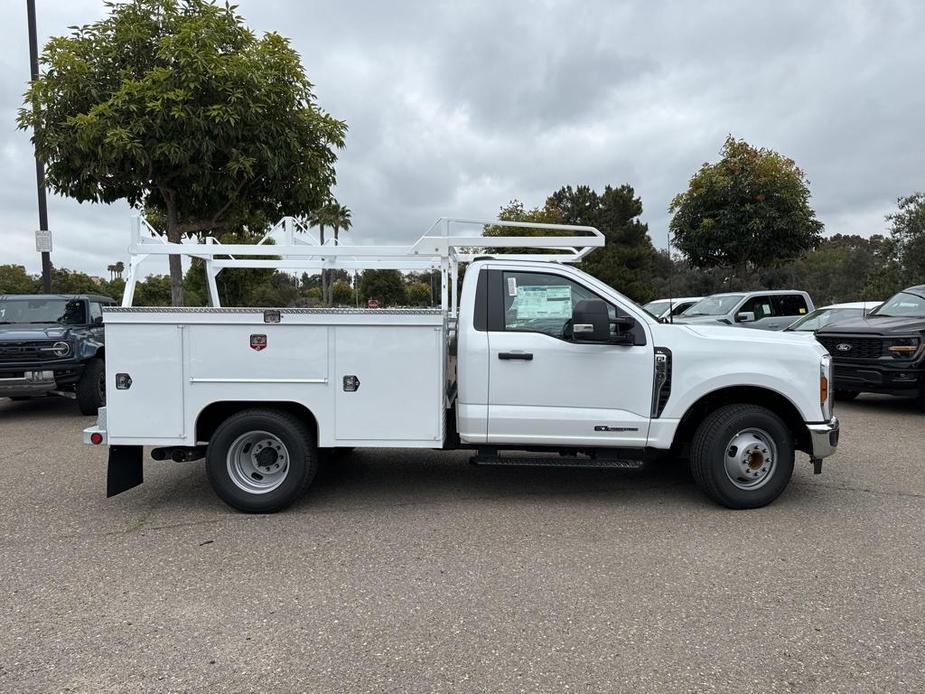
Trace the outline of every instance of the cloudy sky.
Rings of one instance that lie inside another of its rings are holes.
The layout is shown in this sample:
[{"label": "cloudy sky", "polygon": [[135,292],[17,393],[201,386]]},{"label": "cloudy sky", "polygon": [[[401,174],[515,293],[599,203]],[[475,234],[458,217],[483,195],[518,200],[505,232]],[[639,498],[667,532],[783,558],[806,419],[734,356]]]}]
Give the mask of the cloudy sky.
[{"label": "cloudy sky", "polygon": [[[339,160],[337,198],[353,210],[356,243],[412,241],[438,216],[494,217],[500,205],[516,196],[532,207],[563,184],[632,184],[643,200],[645,220],[656,245],[665,246],[669,203],[703,161],[714,160],[727,132],[793,157],[810,177],[814,206],[828,233],[880,233],[897,196],[925,188],[925,90],[921,86],[925,56],[925,3],[917,1],[747,2],[484,1],[424,2],[239,0],[239,11],[254,30],[283,32],[299,51],[322,106],[349,124],[347,147]],[[25,2],[6,0],[0,8],[0,85],[0,264],[12,262],[40,271],[32,233],[38,224],[29,136],[15,129],[15,116],[29,73]],[[102,275],[109,263],[125,259],[129,209],[124,205],[82,205],[53,196],[49,200],[50,225],[55,232],[54,264]],[[103,16],[103,0],[37,0],[39,40]]]}]

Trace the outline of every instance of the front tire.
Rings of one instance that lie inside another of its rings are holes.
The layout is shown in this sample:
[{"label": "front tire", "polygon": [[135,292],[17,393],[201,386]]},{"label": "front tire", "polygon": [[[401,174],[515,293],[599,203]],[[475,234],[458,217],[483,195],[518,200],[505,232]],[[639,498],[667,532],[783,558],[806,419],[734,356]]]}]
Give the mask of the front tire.
[{"label": "front tire", "polygon": [[743,509],[762,507],[774,501],[785,489],[792,475],[794,464],[794,451],[791,432],[781,418],[767,408],[748,404],[734,404],[721,407],[708,415],[698,427],[691,444],[691,470],[697,484],[711,499],[728,508]]},{"label": "front tire", "polygon": [[269,409],[251,409],[232,415],[217,428],[209,443],[206,458],[207,475],[214,491],[226,504],[240,511],[251,513],[271,513],[281,510],[302,496],[316,475],[318,467],[318,454],[313,434],[302,420],[288,413]]},{"label": "front tire", "polygon": [[84,415],[96,415],[99,408],[105,405],[105,365],[102,359],[94,358],[87,363],[76,386],[76,398],[80,412]]}]

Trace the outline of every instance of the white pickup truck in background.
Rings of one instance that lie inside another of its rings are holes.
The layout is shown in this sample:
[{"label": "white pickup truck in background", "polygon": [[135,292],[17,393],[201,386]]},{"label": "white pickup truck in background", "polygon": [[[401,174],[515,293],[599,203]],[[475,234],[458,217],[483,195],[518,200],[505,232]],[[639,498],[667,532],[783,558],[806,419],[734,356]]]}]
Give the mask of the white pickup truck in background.
[{"label": "white pickup truck in background", "polygon": [[[152,254],[200,254],[211,274],[223,267],[419,267],[421,263],[443,271],[441,309],[136,308],[129,305],[105,310],[107,405],[84,435],[86,443],[109,445],[109,496],[142,483],[143,446],[153,446],[154,459],[194,460],[204,457],[208,477],[216,493],[231,506],[249,512],[275,512],[299,497],[310,486],[323,453],[343,447],[472,449],[474,463],[490,465],[544,465],[634,468],[657,454],[689,459],[695,481],[711,499],[731,508],[755,508],[772,502],[789,484],[797,449],[807,453],[819,473],[822,459],[834,453],[840,429],[832,411],[831,357],[811,336],[742,330],[727,326],[662,324],[621,294],[570,265],[604,242],[599,232],[590,228],[507,223],[582,232],[583,237],[450,237],[450,224],[484,224],[440,219],[441,233],[426,235],[411,247],[321,247],[301,242],[289,227],[283,246],[176,245],[141,237],[136,223],[125,304],[130,304],[138,258]],[[468,262],[457,307],[455,279],[458,262]],[[550,255],[512,254],[517,247],[545,249]],[[476,257],[487,248],[505,249],[499,256]],[[247,252],[251,260],[216,260]],[[254,260],[257,255],[281,255],[281,260]]]}]

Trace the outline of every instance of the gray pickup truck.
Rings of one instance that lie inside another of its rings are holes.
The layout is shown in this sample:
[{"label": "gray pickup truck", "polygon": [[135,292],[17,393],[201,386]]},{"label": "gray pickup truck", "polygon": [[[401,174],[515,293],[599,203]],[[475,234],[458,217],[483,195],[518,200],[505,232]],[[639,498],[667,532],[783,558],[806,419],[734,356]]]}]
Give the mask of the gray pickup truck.
[{"label": "gray pickup truck", "polygon": [[112,298],[96,295],[0,295],[0,397],[21,399],[52,394],[76,398],[80,411],[87,415],[94,415],[105,402],[104,335],[102,307],[116,304]]},{"label": "gray pickup truck", "polygon": [[746,327],[767,330],[782,330],[795,320],[806,315],[814,309],[814,304],[807,292],[795,290],[765,290],[761,291],[720,293],[706,297],[686,310],[683,314],[674,318],[673,323],[693,324],[697,323],[739,325]]}]

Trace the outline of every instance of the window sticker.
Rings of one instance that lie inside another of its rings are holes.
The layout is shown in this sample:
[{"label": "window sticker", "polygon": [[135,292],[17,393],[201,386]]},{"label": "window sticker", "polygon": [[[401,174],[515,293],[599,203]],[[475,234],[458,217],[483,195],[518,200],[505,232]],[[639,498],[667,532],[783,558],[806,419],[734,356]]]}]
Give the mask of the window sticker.
[{"label": "window sticker", "polygon": [[507,277],[508,291],[508,295],[512,297],[516,297],[518,293],[517,290],[517,286],[516,277]]},{"label": "window sticker", "polygon": [[807,313],[807,309],[805,307],[803,308],[799,308],[799,313],[801,314],[805,314]]},{"label": "window sticker", "polygon": [[550,286],[546,285],[532,286],[521,285],[516,288],[516,297],[511,307],[516,321],[550,318],[560,318],[567,319],[571,317],[572,309],[572,297],[571,286]]}]

